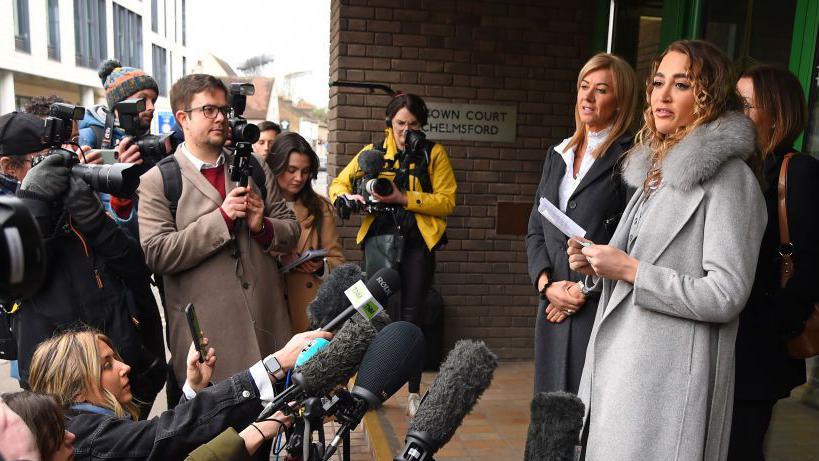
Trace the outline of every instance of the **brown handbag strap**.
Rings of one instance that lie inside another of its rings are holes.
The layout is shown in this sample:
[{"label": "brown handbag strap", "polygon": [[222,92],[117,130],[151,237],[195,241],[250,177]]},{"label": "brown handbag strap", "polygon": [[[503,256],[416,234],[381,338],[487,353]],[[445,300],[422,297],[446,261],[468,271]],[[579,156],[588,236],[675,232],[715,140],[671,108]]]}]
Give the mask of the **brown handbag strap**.
[{"label": "brown handbag strap", "polygon": [[778,217],[780,237],[780,244],[779,251],[784,263],[781,266],[782,277],[783,283],[793,275],[794,268],[792,262],[791,256],[793,252],[793,244],[790,238],[787,207],[787,185],[788,169],[790,160],[795,154],[792,152],[785,155],[780,170],[778,182]]}]

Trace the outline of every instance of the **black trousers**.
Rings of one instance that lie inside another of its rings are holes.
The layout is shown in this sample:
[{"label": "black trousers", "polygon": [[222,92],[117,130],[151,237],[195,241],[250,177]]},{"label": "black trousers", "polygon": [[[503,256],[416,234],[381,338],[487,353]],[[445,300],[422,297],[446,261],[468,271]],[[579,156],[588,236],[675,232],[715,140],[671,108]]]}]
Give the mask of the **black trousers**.
[{"label": "black trousers", "polygon": [[727,461],[764,461],[764,440],[769,427],[773,408],[777,401],[775,400],[761,401],[735,400],[734,404],[730,440]]},{"label": "black trousers", "polygon": [[[399,269],[401,277],[401,289],[400,320],[408,321],[421,328],[424,322],[426,311],[426,300],[431,287],[435,270],[435,257],[434,252],[429,250],[419,232],[416,236],[411,235],[406,240]],[[408,382],[409,393],[419,393],[422,368],[422,364],[417,371],[412,374]],[[423,364],[423,360],[419,361]]]}]

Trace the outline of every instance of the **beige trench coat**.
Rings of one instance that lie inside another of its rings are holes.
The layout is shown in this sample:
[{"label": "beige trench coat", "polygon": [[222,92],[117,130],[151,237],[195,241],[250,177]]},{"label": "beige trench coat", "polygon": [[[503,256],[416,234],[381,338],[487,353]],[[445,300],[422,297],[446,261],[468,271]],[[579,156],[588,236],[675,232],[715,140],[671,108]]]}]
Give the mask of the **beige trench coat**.
[{"label": "beige trench coat", "polygon": [[[290,251],[296,244],[299,234],[299,227],[294,215],[279,194],[271,173],[264,161],[257,157],[267,176],[265,214],[269,219],[266,225],[272,224],[274,236],[271,246],[265,249],[252,238],[246,224],[238,222],[231,236],[219,208],[223,201],[219,193],[182,153],[180,147],[174,155],[180,166],[183,185],[175,223],[163,191],[163,181],[159,169],[155,167],[142,176],[139,190],[139,206],[138,213],[140,238],[148,266],[155,272],[164,275],[167,320],[172,364],[179,383],[185,380],[185,359],[192,340],[184,313],[187,302],[195,305],[201,327],[217,354],[218,360],[213,381],[220,381],[246,368],[264,356],[284,346],[291,335],[289,314],[286,307],[281,279],[273,252]],[[226,192],[231,190],[237,185],[231,181],[228,169],[233,156],[226,150],[225,170]],[[259,192],[251,177],[250,183]]]},{"label": "beige trench coat", "polygon": [[[285,275],[286,287],[286,296],[289,308],[292,328],[294,332],[305,331],[309,325],[306,313],[306,307],[315,297],[318,289],[322,282],[322,278],[313,274],[309,274],[293,270]],[[333,209],[329,202],[323,201],[324,205],[320,231],[321,239],[321,247],[328,250],[323,278],[337,266],[343,264],[345,260],[340,243],[335,221]],[[300,226],[301,233],[296,250],[301,253],[309,249],[319,249],[319,231],[314,224],[314,217],[310,215],[303,203],[299,200],[294,203],[293,209]]]}]

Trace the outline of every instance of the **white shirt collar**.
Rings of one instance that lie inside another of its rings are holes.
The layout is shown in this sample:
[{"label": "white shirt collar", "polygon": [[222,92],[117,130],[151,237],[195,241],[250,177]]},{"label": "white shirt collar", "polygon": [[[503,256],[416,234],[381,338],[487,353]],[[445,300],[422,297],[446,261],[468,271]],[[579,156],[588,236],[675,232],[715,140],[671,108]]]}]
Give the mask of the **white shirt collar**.
[{"label": "white shirt collar", "polygon": [[184,141],[179,147],[179,148],[183,154],[193,165],[197,171],[201,171],[203,168],[207,169],[219,167],[223,165],[225,160],[224,152],[220,153],[219,157],[215,163],[207,163],[201,160],[194,155],[187,147],[186,143]]},{"label": "white shirt collar", "polygon": [[[596,132],[589,130],[587,133],[587,151],[592,151],[601,145],[606,140],[612,129],[612,125],[602,130]],[[555,147],[555,151],[562,156],[570,152],[574,154],[574,149],[572,149],[567,152],[566,147],[571,139],[571,137],[565,139]]]}]

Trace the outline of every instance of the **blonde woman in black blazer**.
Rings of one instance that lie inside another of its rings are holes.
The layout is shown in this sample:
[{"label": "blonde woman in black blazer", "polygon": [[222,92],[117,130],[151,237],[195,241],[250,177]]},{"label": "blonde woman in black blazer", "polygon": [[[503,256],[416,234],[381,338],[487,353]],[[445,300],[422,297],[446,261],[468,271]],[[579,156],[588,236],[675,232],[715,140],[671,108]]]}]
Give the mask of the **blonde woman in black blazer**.
[{"label": "blonde woman in black blazer", "polygon": [[570,271],[566,249],[567,238],[538,212],[539,200],[544,197],[564,212],[587,231],[586,237],[594,241],[607,242],[611,236],[630,195],[617,172],[618,160],[632,144],[631,128],[636,118],[638,102],[636,76],[630,65],[617,56],[603,53],[594,56],[584,65],[578,76],[575,112],[576,128],[574,134],[549,150],[544,161],[543,170],[529,221],[527,241],[528,269],[534,287],[540,295],[535,332],[535,393],[559,390],[577,393],[587,346],[597,306],[597,295],[584,296],[577,283],[582,275]]}]

